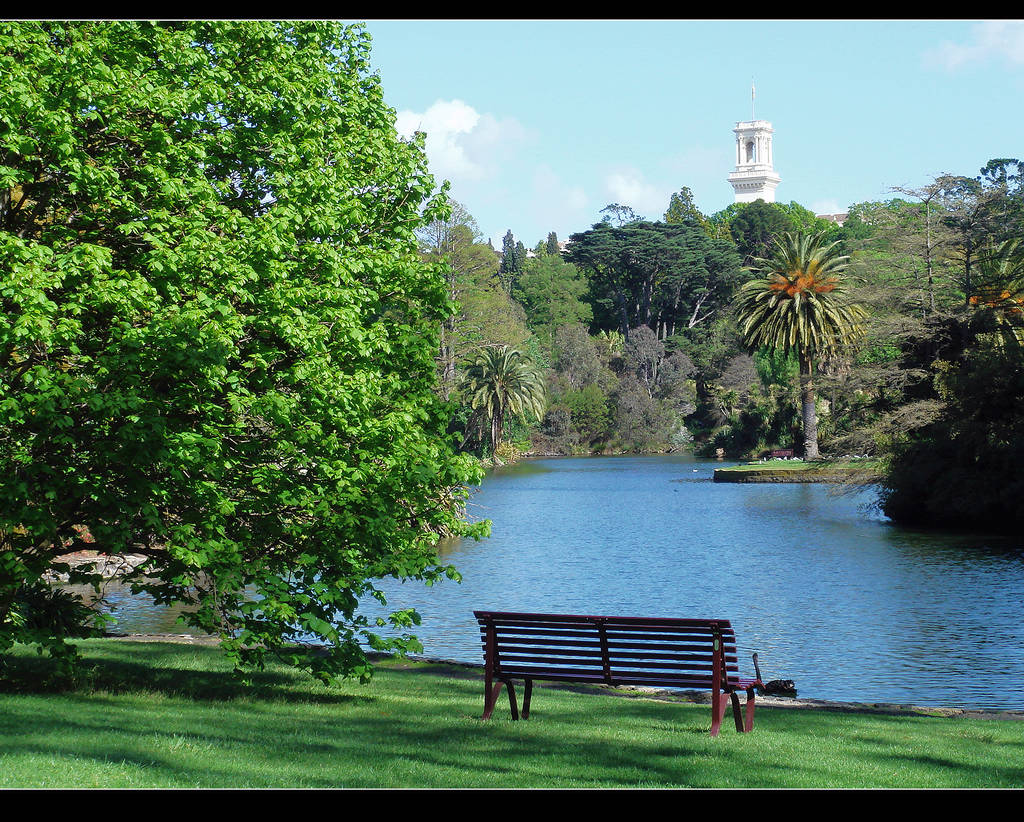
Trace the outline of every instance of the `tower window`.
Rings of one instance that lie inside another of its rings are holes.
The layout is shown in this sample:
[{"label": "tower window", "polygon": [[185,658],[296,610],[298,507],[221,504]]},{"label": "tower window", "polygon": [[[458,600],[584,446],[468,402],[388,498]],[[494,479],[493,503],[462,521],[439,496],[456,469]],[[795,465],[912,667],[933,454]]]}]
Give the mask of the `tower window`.
[{"label": "tower window", "polygon": [[748,141],[746,144],[746,162],[751,163],[755,162],[755,143],[752,141]]}]

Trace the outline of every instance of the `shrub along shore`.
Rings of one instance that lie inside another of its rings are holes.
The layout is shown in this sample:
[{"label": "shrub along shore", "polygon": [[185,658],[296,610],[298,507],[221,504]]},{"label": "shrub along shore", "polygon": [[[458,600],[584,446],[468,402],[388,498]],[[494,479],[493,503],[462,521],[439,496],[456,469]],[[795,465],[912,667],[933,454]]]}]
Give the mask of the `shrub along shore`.
[{"label": "shrub along shore", "polygon": [[[759,705],[753,734],[738,734],[729,725],[716,740],[708,737],[709,705],[688,703],[686,695],[537,686],[530,721],[510,722],[505,701],[491,722],[481,722],[482,678],[478,667],[384,659],[367,685],[347,681],[329,688],[287,668],[272,665],[240,682],[216,648],[208,645],[109,639],[79,641],[84,661],[74,684],[56,679],[50,662],[27,652],[7,656],[0,671],[0,787],[558,787],[569,788],[722,787],[1019,787],[1024,723],[991,721],[958,712],[876,706],[804,705],[801,710],[786,709],[779,700]],[[989,715],[1006,719],[1024,719],[1024,711]]]}]

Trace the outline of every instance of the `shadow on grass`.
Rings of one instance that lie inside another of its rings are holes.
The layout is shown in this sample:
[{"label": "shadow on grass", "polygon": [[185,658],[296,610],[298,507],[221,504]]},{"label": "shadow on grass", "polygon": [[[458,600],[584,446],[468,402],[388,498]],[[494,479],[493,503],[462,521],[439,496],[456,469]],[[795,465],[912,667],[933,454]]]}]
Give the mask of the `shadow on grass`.
[{"label": "shadow on grass", "polygon": [[[1012,756],[958,757],[937,733],[919,734],[919,729],[963,729],[981,754],[996,747],[983,737],[1009,738],[1015,756],[1018,736],[932,719],[925,721],[772,710],[759,711],[754,734],[739,734],[726,724],[717,740],[709,738],[710,706],[675,704],[643,698],[609,700],[607,693],[569,693],[561,689],[536,687],[530,721],[509,722],[506,698],[503,715],[482,722],[483,680],[480,673],[400,662],[379,664],[379,681],[365,690],[356,684],[330,690],[284,668],[253,674],[249,686],[238,681],[217,649],[139,643],[83,648],[92,680],[55,698],[6,699],[0,725],[7,762],[22,758],[24,775],[9,778],[9,785],[42,784],[40,774],[54,774],[40,762],[59,760],[58,778],[111,786],[132,784],[221,787],[625,787],[666,786],[779,787],[1009,784]],[[18,664],[39,664],[34,657],[21,657]],[[161,694],[192,698],[163,700]]]},{"label": "shadow on grass", "polygon": [[238,699],[333,704],[370,700],[370,697],[347,694],[321,687],[302,672],[278,668],[237,674],[217,648],[170,646],[165,643],[131,642],[105,645],[100,652],[88,647],[83,647],[83,657],[72,677],[63,674],[54,660],[36,655],[17,654],[0,657],[0,693],[88,695],[100,692],[119,695],[137,694],[158,694],[201,701],[222,701]]}]

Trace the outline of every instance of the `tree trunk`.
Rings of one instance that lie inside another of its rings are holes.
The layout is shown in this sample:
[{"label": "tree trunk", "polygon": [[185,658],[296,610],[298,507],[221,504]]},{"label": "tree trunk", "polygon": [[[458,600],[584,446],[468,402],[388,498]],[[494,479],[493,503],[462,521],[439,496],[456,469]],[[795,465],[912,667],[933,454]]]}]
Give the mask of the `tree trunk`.
[{"label": "tree trunk", "polygon": [[500,410],[491,420],[491,434],[492,456],[493,456],[502,439],[503,421]]},{"label": "tree trunk", "polygon": [[799,355],[800,367],[800,386],[803,424],[804,450],[804,460],[816,460],[820,459],[818,448],[817,421],[815,406],[815,392],[813,380],[813,364],[809,353],[801,351]]},{"label": "tree trunk", "polygon": [[440,386],[442,398],[446,401],[450,399],[455,387],[456,377],[454,342],[455,323],[452,317],[443,322],[441,328],[439,357],[440,361]]}]

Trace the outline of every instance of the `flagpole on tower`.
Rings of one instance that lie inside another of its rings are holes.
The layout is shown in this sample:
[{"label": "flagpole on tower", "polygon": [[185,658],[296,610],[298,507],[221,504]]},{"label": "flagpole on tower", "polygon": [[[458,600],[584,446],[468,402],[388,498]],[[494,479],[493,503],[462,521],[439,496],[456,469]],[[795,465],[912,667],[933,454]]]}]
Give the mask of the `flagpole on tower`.
[{"label": "flagpole on tower", "polygon": [[754,121],[755,119],[754,109],[755,95],[755,89],[754,80],[752,77],[751,92],[751,120]]}]

